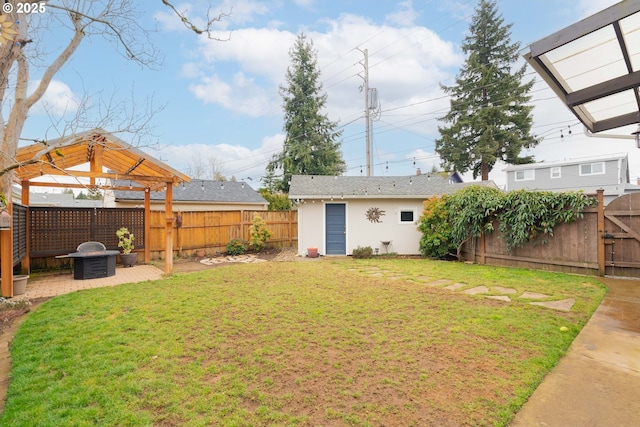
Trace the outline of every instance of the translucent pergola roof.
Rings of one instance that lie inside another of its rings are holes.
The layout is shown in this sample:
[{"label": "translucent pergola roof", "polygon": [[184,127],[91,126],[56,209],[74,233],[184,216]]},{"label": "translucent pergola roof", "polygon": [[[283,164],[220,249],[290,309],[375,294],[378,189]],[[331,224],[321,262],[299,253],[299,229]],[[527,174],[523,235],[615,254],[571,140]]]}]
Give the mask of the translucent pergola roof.
[{"label": "translucent pergola roof", "polygon": [[583,124],[593,133],[604,131],[640,122],[640,97],[639,93],[640,81],[640,0],[625,0],[530,45],[525,58]]}]

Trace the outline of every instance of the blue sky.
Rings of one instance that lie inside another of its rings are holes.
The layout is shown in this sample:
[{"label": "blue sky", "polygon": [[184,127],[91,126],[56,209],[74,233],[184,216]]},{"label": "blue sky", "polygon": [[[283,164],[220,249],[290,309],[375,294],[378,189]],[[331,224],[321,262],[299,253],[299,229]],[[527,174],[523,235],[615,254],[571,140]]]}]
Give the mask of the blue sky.
[{"label": "blue sky", "polygon": [[[285,84],[285,71],[290,64],[288,53],[298,33],[302,31],[314,42],[324,90],[328,95],[327,114],[343,128],[342,149],[349,176],[366,172],[364,108],[362,50],[368,49],[370,87],[377,89],[381,103],[379,116],[372,124],[373,175],[411,175],[419,167],[426,171],[440,162],[433,150],[440,118],[448,111],[448,102],[439,84],[451,85],[464,60],[459,45],[467,33],[477,0],[366,1],[360,0],[226,0],[213,2],[213,10],[231,13],[218,24],[219,35],[229,41],[212,41],[188,31],[160,0],[140,2],[144,17],[140,25],[158,30],[150,34],[149,49],[156,49],[160,62],[151,70],[124,59],[110,42],[98,38],[86,39],[52,84],[43,102],[33,108],[22,135],[25,139],[57,138],[64,129],[65,122],[74,120],[85,104],[91,107],[81,122],[95,124],[108,106],[126,116],[147,115],[148,109],[157,110],[149,118],[150,131],[140,138],[125,133],[118,136],[185,173],[197,159],[214,159],[226,176],[247,181],[257,189],[270,156],[281,149],[284,136],[279,85]],[[545,138],[531,153],[541,162],[611,153],[629,152],[632,181],[640,175],[640,158],[632,141],[584,137],[581,125],[532,70],[526,76],[534,81],[534,133]],[[513,23],[511,40],[520,42],[523,53],[529,44],[613,4],[616,0],[500,0],[496,4],[506,23]],[[196,0],[175,5],[193,17],[204,16],[209,2]],[[69,35],[57,28],[49,32],[46,47],[61,46]],[[504,165],[498,164],[489,177],[500,184],[504,183]],[[118,117],[101,124],[108,131],[117,130],[120,125]],[[32,70],[32,80],[38,80],[40,70]]]}]

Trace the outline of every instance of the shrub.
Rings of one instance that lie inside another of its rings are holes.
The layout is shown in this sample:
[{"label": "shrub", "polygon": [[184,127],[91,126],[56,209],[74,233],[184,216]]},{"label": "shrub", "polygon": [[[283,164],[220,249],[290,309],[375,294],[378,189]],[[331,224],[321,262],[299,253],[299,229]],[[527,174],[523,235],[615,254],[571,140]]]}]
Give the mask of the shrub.
[{"label": "shrub", "polygon": [[267,229],[264,220],[256,213],[254,213],[252,224],[249,229],[250,235],[250,243],[254,248],[258,252],[265,248],[267,240],[272,237],[272,233]]},{"label": "shrub", "polygon": [[373,256],[373,250],[370,246],[362,247],[358,246],[357,248],[353,250],[353,257],[359,259],[372,258]]},{"label": "shrub", "polygon": [[268,208],[269,211],[284,211],[292,209],[292,201],[288,198],[288,194],[284,193],[270,193],[268,189],[263,188],[259,190],[260,195],[269,203]]},{"label": "shrub", "polygon": [[232,255],[241,255],[245,253],[246,247],[243,241],[238,239],[232,239],[232,240],[228,242],[226,246],[227,254]]},{"label": "shrub", "polygon": [[455,253],[456,247],[452,237],[452,230],[449,209],[446,202],[446,196],[440,197],[435,196],[426,200],[423,205],[423,212],[418,222],[418,229],[422,234],[420,241],[420,250],[423,256],[432,258],[441,259],[447,258],[450,253]]}]

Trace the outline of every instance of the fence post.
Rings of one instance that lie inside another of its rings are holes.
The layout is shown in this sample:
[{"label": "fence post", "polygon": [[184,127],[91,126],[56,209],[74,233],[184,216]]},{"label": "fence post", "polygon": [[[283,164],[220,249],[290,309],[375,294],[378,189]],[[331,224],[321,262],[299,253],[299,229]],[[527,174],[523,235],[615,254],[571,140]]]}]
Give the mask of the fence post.
[{"label": "fence post", "polygon": [[598,262],[599,276],[603,277],[605,274],[605,245],[604,236],[605,232],[604,227],[604,199],[603,195],[604,191],[603,189],[597,189],[597,199],[598,203],[597,214],[597,256]]},{"label": "fence post", "polygon": [[244,242],[248,242],[249,240],[247,237],[247,233],[245,229],[248,223],[246,217],[248,216],[246,212],[247,211],[241,210],[241,231],[240,229],[241,236],[241,240]]},{"label": "fence post", "polygon": [[293,223],[292,221],[293,211],[291,210],[288,211],[289,225],[289,233],[288,231],[289,237],[289,247],[292,247],[292,239],[293,229],[292,225]]}]

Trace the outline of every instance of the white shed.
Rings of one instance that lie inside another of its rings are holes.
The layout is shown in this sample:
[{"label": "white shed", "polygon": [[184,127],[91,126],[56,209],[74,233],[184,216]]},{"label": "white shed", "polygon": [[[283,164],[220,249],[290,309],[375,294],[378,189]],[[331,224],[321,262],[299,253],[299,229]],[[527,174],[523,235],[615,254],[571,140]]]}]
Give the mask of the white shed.
[{"label": "white shed", "polygon": [[307,176],[297,175],[292,177],[289,198],[298,202],[298,255],[307,255],[308,248],[317,248],[320,255],[351,255],[354,248],[370,246],[378,253],[395,253],[407,255],[418,255],[421,235],[417,228],[417,222],[422,213],[423,203],[427,198],[437,195],[450,194],[470,184],[495,185],[492,181],[481,183],[454,183],[454,180],[440,174],[426,175],[385,177],[333,176]]}]

